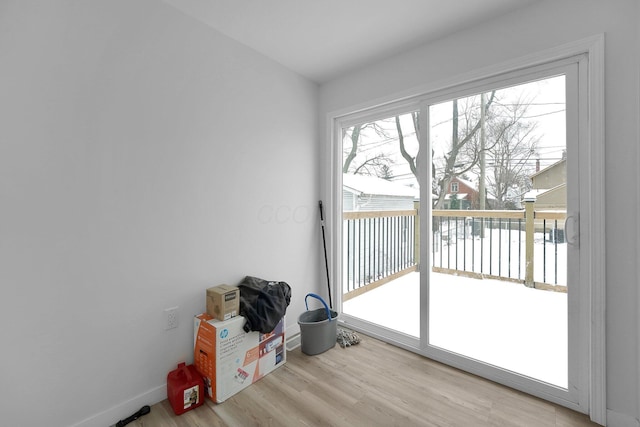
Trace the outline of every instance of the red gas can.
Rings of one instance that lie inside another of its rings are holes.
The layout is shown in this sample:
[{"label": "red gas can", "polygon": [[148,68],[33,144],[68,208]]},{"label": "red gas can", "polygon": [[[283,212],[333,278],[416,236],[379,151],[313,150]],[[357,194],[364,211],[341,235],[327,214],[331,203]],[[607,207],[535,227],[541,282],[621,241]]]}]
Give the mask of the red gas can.
[{"label": "red gas can", "polygon": [[204,401],[204,383],[202,377],[193,365],[185,366],[185,363],[180,363],[176,370],[169,372],[167,376],[167,392],[169,401],[176,415],[180,415],[187,411],[202,405]]}]

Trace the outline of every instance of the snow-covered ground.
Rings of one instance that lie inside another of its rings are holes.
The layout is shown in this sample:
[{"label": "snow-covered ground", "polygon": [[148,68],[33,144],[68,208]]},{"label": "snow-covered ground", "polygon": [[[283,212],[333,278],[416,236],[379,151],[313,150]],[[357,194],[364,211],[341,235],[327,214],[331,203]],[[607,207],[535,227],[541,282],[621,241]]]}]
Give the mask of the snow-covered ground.
[{"label": "snow-covered ground", "polygon": [[[430,344],[496,366],[565,388],[568,386],[568,360],[567,293],[531,289],[519,284],[496,280],[484,280],[431,272],[430,291]],[[411,273],[343,303],[344,313],[414,336],[420,336],[419,319],[419,273]],[[384,307],[385,316],[380,316],[380,307]]]}]

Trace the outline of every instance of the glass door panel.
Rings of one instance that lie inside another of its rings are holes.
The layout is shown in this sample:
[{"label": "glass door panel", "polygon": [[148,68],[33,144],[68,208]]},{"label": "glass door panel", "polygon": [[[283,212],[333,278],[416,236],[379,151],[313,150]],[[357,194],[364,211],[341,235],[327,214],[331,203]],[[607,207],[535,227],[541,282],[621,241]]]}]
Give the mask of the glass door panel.
[{"label": "glass door panel", "polygon": [[420,337],[420,279],[418,270],[419,250],[420,245],[418,216],[419,196],[416,162],[418,152],[419,112],[405,112],[342,128],[342,267],[342,313],[363,322],[413,337]]},{"label": "glass door panel", "polygon": [[429,141],[431,149],[432,207],[430,219],[431,233],[428,250],[431,267],[428,271],[428,345],[564,389],[568,389],[568,292],[567,275],[568,253],[564,230],[567,213],[567,140],[565,75],[559,75],[430,105],[428,109]]}]

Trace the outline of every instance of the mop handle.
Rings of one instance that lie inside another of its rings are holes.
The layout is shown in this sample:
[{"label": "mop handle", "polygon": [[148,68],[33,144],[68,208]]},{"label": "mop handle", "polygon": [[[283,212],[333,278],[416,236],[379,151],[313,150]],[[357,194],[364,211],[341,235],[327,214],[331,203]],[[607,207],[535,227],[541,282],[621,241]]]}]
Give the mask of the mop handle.
[{"label": "mop handle", "polygon": [[327,255],[326,242],[324,225],[324,221],[323,206],[322,201],[319,201],[319,206],[321,223],[323,243],[325,263],[328,289],[329,305],[332,310],[332,302],[331,289]]}]

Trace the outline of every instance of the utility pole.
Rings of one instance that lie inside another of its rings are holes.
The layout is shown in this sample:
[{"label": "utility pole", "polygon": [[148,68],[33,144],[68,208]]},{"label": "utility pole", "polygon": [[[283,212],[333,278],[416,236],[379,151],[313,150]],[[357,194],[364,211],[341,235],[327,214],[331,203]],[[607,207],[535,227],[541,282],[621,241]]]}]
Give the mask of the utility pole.
[{"label": "utility pole", "polygon": [[485,95],[483,92],[481,95],[481,102],[480,119],[481,123],[480,134],[480,157],[479,161],[480,165],[479,192],[479,206],[480,210],[486,210],[486,199],[485,176],[485,164],[486,160],[485,151],[485,137],[486,139],[485,122],[486,110],[485,103]]},{"label": "utility pole", "polygon": [[[486,138],[485,129],[485,118],[486,114],[485,99],[485,94],[481,93],[481,102],[480,119],[481,123],[480,134],[480,157],[479,161],[480,165],[479,192],[479,210],[486,210],[486,199],[485,176],[485,136]],[[484,218],[482,218],[480,222],[480,237],[485,238],[484,222]]]}]

